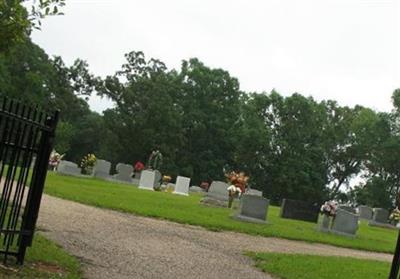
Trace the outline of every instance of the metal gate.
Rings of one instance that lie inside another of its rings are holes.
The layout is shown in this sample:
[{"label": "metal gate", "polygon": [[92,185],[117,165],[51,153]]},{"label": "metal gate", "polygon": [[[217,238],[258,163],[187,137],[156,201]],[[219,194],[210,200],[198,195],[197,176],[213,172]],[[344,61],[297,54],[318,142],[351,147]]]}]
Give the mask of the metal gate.
[{"label": "metal gate", "polygon": [[400,231],[399,233],[395,250],[395,253],[393,258],[392,265],[389,277],[389,279],[398,279],[399,270],[400,262]]},{"label": "metal gate", "polygon": [[56,126],[58,121],[58,112],[50,114],[33,107],[29,107],[16,101],[0,98],[0,189],[1,193],[0,202],[0,252],[3,256],[4,264],[10,256],[15,256],[19,264],[23,264],[27,247],[31,246],[38,214],[51,151],[53,147]]}]

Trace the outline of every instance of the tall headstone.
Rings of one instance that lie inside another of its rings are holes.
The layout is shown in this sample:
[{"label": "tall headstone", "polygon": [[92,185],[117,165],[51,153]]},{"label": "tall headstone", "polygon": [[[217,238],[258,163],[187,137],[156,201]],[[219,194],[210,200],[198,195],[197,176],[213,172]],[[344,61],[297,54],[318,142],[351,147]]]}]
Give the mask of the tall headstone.
[{"label": "tall headstone", "polygon": [[176,182],[175,189],[173,193],[176,194],[188,196],[189,194],[190,178],[179,176],[178,175]]},{"label": "tall headstone", "polygon": [[299,220],[316,223],[318,222],[319,208],[318,206],[314,205],[301,201],[287,199],[283,199],[281,207],[280,216],[283,218]]},{"label": "tall headstone", "polygon": [[236,218],[243,221],[258,223],[266,223],[269,201],[266,199],[257,195],[250,195],[246,194],[241,197],[240,203],[239,212],[235,217]]},{"label": "tall headstone", "polygon": [[112,177],[116,180],[123,181],[123,182],[132,183],[133,167],[133,166],[125,164],[119,163],[116,167],[117,174],[116,174]]},{"label": "tall headstone", "polygon": [[381,208],[374,208],[373,213],[374,211],[372,220],[369,221],[369,225],[375,226],[373,225],[380,226],[390,226],[388,223],[389,212],[385,209]]},{"label": "tall headstone", "polygon": [[369,220],[371,220],[373,216],[373,209],[367,206],[360,206],[358,207],[359,215],[360,219]]},{"label": "tall headstone", "polygon": [[78,166],[78,165],[72,162],[61,160],[59,164],[57,170],[57,172],[62,174],[69,175],[80,176],[81,174],[81,170]]},{"label": "tall headstone", "polygon": [[94,168],[93,173],[94,177],[106,179],[108,179],[112,176],[110,176],[111,163],[105,160],[99,159],[97,161],[96,159],[96,164]]},{"label": "tall headstone", "polygon": [[354,237],[358,229],[358,217],[357,215],[347,211],[339,208],[336,212],[336,216],[335,217],[332,225],[331,232],[342,235]]},{"label": "tall headstone", "polygon": [[139,183],[139,189],[142,189],[149,190],[153,191],[155,187],[159,180],[158,180],[160,176],[159,172],[150,170],[143,170],[141,174],[141,177]]}]

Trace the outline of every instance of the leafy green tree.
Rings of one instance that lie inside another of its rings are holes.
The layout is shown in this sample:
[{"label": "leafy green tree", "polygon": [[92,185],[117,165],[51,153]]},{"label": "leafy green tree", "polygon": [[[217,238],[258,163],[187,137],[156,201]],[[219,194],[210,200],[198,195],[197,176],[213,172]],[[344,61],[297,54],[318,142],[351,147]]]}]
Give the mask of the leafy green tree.
[{"label": "leafy green tree", "polygon": [[108,77],[96,87],[99,95],[107,97],[115,102],[115,107],[104,112],[105,125],[111,132],[110,137],[119,144],[105,149],[104,153],[112,156],[114,163],[118,162],[133,163],[138,160],[145,162],[153,149],[159,149],[165,157],[163,168],[170,172],[177,173],[177,168],[175,164],[176,154],[182,140],[181,133],[181,125],[182,113],[181,108],[175,101],[180,83],[175,72],[168,71],[163,63],[155,59],[146,60],[142,52],[132,52],[126,55],[127,62],[116,75]]},{"label": "leafy green tree", "polygon": [[47,16],[52,15],[58,15],[62,14],[59,10],[59,8],[65,5],[65,0],[41,0],[37,1],[19,0],[4,0],[0,2],[0,53],[1,53],[7,50],[11,47],[26,40],[31,32],[33,28],[40,29],[42,19]]}]

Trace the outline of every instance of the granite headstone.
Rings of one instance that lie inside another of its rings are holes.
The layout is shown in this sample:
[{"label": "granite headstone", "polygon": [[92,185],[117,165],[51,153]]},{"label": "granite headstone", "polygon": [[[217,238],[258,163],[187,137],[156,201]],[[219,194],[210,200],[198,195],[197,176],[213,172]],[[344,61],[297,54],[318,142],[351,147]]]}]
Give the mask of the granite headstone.
[{"label": "granite headstone", "polygon": [[355,236],[356,233],[358,229],[358,217],[357,215],[347,211],[347,210],[342,209],[338,208],[336,212],[336,216],[335,217],[332,225],[331,232],[342,235],[349,236]]},{"label": "granite headstone", "polygon": [[133,166],[125,164],[119,163],[118,163],[116,167],[117,174],[116,174],[112,177],[116,180],[129,183],[132,183],[133,167]]},{"label": "granite headstone", "polygon": [[318,222],[319,208],[318,206],[301,201],[288,199],[283,199],[281,207],[280,216],[283,218],[299,220],[316,223]]},{"label": "granite headstone", "polygon": [[239,213],[234,217],[243,221],[258,223],[266,223],[269,201],[262,197],[255,195],[250,195],[246,194],[241,197],[240,202]]},{"label": "granite headstone", "polygon": [[110,175],[111,163],[105,160],[99,159],[96,162],[96,164],[93,170],[93,173],[94,177],[102,178],[104,179],[108,179],[112,177]]}]

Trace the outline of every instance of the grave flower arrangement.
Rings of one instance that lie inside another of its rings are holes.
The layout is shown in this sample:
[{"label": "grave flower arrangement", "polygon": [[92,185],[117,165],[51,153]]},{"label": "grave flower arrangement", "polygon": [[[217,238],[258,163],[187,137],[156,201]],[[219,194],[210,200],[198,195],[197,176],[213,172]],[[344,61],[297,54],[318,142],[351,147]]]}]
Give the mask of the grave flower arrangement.
[{"label": "grave flower arrangement", "polygon": [[54,150],[53,150],[50,155],[49,161],[49,165],[52,171],[56,170],[60,162],[65,155],[66,154],[61,155],[57,152]]},{"label": "grave flower arrangement", "polygon": [[322,205],[320,209],[320,213],[329,217],[333,217],[336,216],[337,204],[337,202],[333,201],[327,201]]},{"label": "grave flower arrangement", "polygon": [[83,158],[80,165],[84,174],[92,174],[93,168],[95,166],[97,159],[95,155],[90,153],[83,157]]},{"label": "grave flower arrangement", "polygon": [[394,224],[396,224],[400,222],[400,211],[397,206],[391,213],[389,217],[390,221]]},{"label": "grave flower arrangement", "polygon": [[141,172],[145,167],[143,163],[139,161],[135,163],[134,167],[134,171],[137,172]]},{"label": "grave flower arrangement", "polygon": [[162,178],[163,183],[169,183],[171,181],[172,177],[167,175],[164,175]]},{"label": "grave flower arrangement", "polygon": [[249,177],[244,174],[244,172],[237,173],[233,171],[233,172],[229,173],[225,175],[227,178],[229,184],[231,184],[227,189],[229,197],[229,200],[228,207],[231,208],[233,202],[233,198],[240,197],[242,193],[244,193],[246,188]]}]

